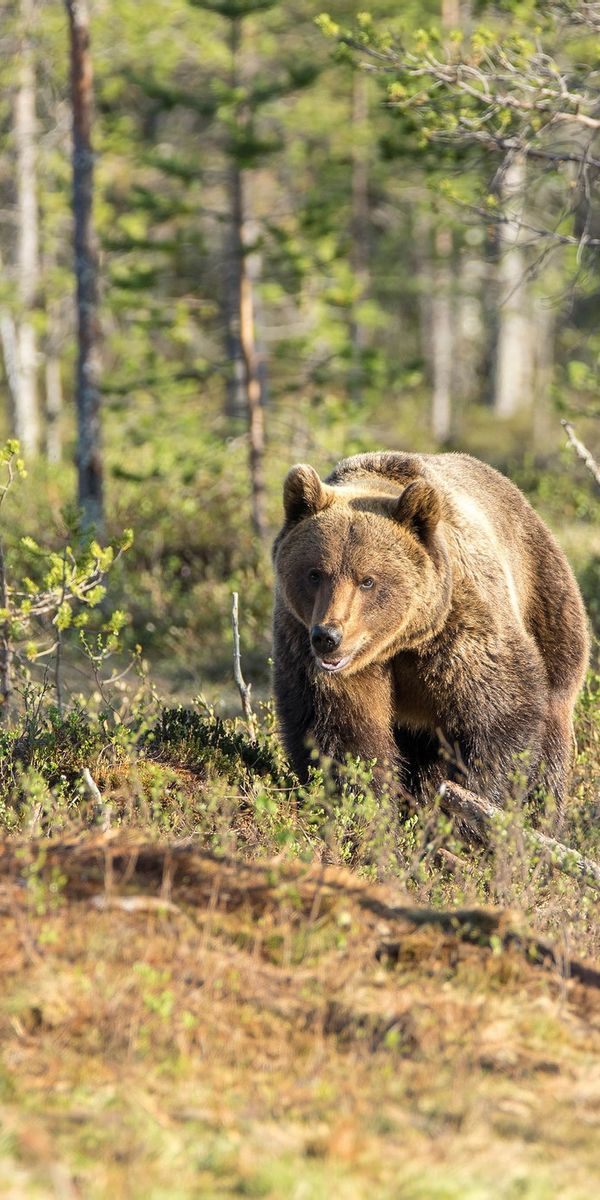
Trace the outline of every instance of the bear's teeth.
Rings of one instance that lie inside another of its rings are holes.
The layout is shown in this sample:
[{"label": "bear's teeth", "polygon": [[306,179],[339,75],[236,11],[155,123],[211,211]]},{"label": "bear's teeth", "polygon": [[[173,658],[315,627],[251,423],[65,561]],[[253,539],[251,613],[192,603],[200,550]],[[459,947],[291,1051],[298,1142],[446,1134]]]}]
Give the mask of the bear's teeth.
[{"label": "bear's teeth", "polygon": [[347,655],[339,660],[335,661],[323,659],[321,658],[317,660],[320,666],[327,671],[337,671],[344,667],[350,660],[351,656]]}]

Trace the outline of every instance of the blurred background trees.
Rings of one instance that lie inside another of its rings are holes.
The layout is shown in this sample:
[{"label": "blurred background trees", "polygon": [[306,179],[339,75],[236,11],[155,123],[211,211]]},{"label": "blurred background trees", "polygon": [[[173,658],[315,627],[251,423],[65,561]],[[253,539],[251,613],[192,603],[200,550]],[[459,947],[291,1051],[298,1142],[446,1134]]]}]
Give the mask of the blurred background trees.
[{"label": "blurred background trees", "polygon": [[[269,570],[265,543],[278,522],[280,483],[290,462],[309,457],[322,471],[343,454],[378,447],[469,449],[513,475],[554,523],[592,593],[600,577],[599,506],[586,482],[561,456],[560,411],[575,414],[579,432],[597,449],[598,277],[599,62],[597,6],[560,1],[552,6],[504,0],[496,6],[447,0],[400,6],[380,0],[367,12],[336,0],[319,21],[305,0],[96,0],[90,9],[94,81],[95,221],[98,244],[101,368],[98,373],[108,532],[131,524],[137,537],[122,583],[134,638],[168,661],[185,690],[220,672],[232,586],[242,592],[244,651],[256,676],[268,656]],[[20,436],[30,467],[27,505],[15,521],[14,553],[20,532],[43,528],[59,541],[75,487],[77,315],[74,299],[68,9],[60,0],[2,2],[0,136],[0,418],[3,436]]]}]

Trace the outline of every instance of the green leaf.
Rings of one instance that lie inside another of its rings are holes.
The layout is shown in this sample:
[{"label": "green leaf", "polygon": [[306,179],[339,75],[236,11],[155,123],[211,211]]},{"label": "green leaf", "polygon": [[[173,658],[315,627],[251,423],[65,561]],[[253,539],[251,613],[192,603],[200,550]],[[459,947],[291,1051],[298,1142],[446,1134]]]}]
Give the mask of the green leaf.
[{"label": "green leaf", "polygon": [[65,630],[71,626],[72,622],[72,610],[68,600],[64,600],[60,605],[54,618],[53,623],[59,631]]}]

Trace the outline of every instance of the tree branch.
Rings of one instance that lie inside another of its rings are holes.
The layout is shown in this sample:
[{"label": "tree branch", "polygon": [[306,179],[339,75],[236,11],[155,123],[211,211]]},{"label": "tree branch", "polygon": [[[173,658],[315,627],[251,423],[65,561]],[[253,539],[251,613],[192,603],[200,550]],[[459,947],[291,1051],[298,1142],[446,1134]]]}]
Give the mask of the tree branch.
[{"label": "tree branch", "polygon": [[576,436],[572,425],[567,421],[562,418],[561,423],[574,450],[577,456],[584,464],[593,477],[597,485],[600,487],[600,467],[588,449]]},{"label": "tree branch", "polygon": [[243,678],[241,667],[238,603],[238,592],[232,592],[232,622],[233,644],[233,661],[234,679],[240,694],[243,713],[248,725],[249,732],[252,739],[256,740],[257,733],[256,718],[253,712],[250,698],[251,684],[246,684]]},{"label": "tree branch", "polygon": [[[470,837],[481,845],[489,846],[493,840],[494,830],[505,815],[501,809],[486,799],[469,791],[458,784],[447,782],[441,785],[439,793],[440,806],[447,815],[458,819]],[[574,849],[533,829],[521,828],[520,832],[527,848],[534,853],[541,854],[550,865],[595,890],[600,891],[600,864],[584,856]]]}]

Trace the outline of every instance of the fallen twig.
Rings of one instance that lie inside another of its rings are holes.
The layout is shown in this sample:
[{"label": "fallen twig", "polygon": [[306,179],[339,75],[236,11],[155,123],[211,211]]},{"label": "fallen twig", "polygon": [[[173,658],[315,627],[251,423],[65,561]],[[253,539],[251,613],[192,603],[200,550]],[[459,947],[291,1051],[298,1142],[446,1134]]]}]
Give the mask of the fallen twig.
[{"label": "fallen twig", "polygon": [[[505,816],[501,809],[486,799],[469,791],[458,784],[447,782],[441,785],[439,795],[441,807],[446,814],[459,819],[469,834],[479,843],[487,847],[493,839],[494,830]],[[548,864],[595,889],[600,891],[600,864],[586,857],[576,850],[550,837],[530,828],[522,828],[520,832],[528,849],[537,854],[542,853]]]},{"label": "fallen twig", "polygon": [[600,467],[591,453],[576,435],[573,427],[570,422],[562,419],[561,423],[574,450],[577,456],[584,464],[593,477],[597,485],[600,487]]},{"label": "fallen twig", "polygon": [[103,911],[112,909],[135,913],[140,912],[168,912],[181,914],[181,907],[162,897],[140,895],[114,896],[99,894],[92,897],[90,902],[94,908]]},{"label": "fallen twig", "polygon": [[88,793],[94,801],[96,815],[98,820],[101,825],[103,832],[109,832],[111,824],[111,806],[105,802],[99,789],[87,767],[82,770],[82,778],[86,789]]}]

